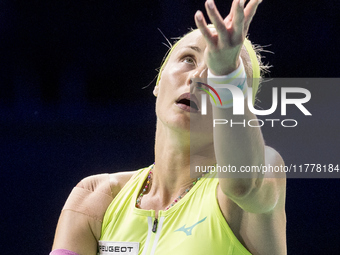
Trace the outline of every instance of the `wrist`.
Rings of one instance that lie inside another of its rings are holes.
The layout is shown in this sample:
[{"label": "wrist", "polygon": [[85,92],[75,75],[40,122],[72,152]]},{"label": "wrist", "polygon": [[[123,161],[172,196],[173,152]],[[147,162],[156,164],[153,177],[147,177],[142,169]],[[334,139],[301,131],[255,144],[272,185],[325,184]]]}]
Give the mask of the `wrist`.
[{"label": "wrist", "polygon": [[[240,63],[237,69],[233,71],[227,75],[214,75],[208,68],[208,84],[214,88],[218,94],[221,100],[222,104],[218,103],[217,96],[218,95],[214,95],[214,98],[210,98],[211,103],[216,106],[220,108],[229,108],[233,106],[233,95],[231,91],[234,86],[241,90],[245,99],[247,96],[247,78],[244,67],[241,57],[239,60]],[[227,87],[222,88],[221,85],[231,86],[229,90]]]},{"label": "wrist", "polygon": [[[240,56],[238,59],[232,61],[233,65],[228,65],[228,67],[226,68],[218,67],[213,69],[209,69],[210,73],[214,76],[222,76],[229,75],[239,68],[242,61]],[[229,60],[228,62],[230,62]]]},{"label": "wrist", "polygon": [[[246,76],[246,75],[243,62],[240,56],[238,63],[239,61],[237,68],[225,75],[221,75],[215,74],[209,69],[208,70],[208,80],[209,78],[214,79],[220,79],[221,81],[225,80],[229,80],[231,78],[245,78]],[[220,83],[223,84],[225,83]],[[244,70],[244,74],[243,72]]]}]

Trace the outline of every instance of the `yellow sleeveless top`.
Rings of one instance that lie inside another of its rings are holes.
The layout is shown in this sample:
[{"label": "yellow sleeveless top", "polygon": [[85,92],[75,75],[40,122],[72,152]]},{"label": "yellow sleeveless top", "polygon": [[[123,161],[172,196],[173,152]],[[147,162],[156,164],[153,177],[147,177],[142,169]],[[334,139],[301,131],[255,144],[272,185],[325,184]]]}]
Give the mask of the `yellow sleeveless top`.
[{"label": "yellow sleeveless top", "polygon": [[195,184],[189,192],[177,203],[166,211],[159,211],[157,222],[155,222],[155,211],[136,208],[135,203],[144,182],[147,177],[150,167],[139,170],[137,175],[128,182],[117,195],[109,206],[104,216],[102,227],[101,237],[99,243],[99,254],[151,255],[155,254],[160,255],[244,255],[250,255],[249,251],[240,243],[231,230],[224,218],[220,210],[216,196],[216,192],[218,183],[218,178],[203,178]]}]

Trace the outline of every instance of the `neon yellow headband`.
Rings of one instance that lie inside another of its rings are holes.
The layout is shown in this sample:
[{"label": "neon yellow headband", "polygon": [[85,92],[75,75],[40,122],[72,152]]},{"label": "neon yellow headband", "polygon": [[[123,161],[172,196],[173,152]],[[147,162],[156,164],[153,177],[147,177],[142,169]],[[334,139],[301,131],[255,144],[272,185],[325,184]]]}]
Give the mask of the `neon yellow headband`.
[{"label": "neon yellow headband", "polygon": [[[252,101],[254,105],[257,92],[259,87],[260,75],[260,68],[256,53],[255,52],[250,41],[246,38],[244,41],[244,45],[247,51],[251,61],[253,77],[252,86]],[[160,69],[156,82],[156,86],[158,86],[161,76],[162,71],[168,61],[171,54],[180,41],[179,39],[173,46],[172,46],[168,52],[166,57]],[[198,29],[191,31],[190,33],[197,30]]]}]

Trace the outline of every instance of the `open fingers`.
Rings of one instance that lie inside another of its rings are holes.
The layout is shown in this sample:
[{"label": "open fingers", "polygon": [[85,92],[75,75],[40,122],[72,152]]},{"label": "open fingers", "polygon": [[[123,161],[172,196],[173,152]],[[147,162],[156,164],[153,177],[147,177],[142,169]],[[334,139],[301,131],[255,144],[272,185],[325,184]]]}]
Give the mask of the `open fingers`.
[{"label": "open fingers", "polygon": [[[233,3],[232,4],[229,15],[227,17],[225,20],[225,22],[227,22],[227,23],[228,25],[227,29],[228,28],[229,29],[230,28],[232,23],[231,22],[234,18],[235,13],[236,12],[234,11],[238,9],[236,8],[238,3],[238,2],[239,1],[235,0],[231,2]],[[231,21],[229,22],[226,21],[229,21],[226,19],[228,19]]]},{"label": "open fingers", "polygon": [[195,15],[195,22],[197,27],[200,31],[205,39],[207,43],[210,48],[213,48],[215,44],[214,41],[213,35],[211,31],[208,27],[203,14],[201,11],[197,11]]},{"label": "open fingers", "polygon": [[234,0],[233,3],[232,7],[232,11],[234,14],[234,16],[232,20],[233,39],[232,41],[237,44],[244,41],[243,40],[245,35],[244,30],[244,0]]},{"label": "open fingers", "polygon": [[244,10],[245,21],[244,22],[244,27],[245,33],[247,33],[249,29],[250,24],[254,16],[259,5],[262,1],[263,0],[250,0],[250,1],[247,5]]},{"label": "open fingers", "polygon": [[207,0],[205,4],[205,6],[208,16],[210,20],[213,24],[218,34],[220,39],[224,40],[228,40],[228,33],[224,21],[216,7],[216,6],[213,0]]},{"label": "open fingers", "polygon": [[198,10],[195,15],[195,21],[196,25],[199,29],[205,38],[208,45],[211,49],[215,48],[219,44],[218,42],[223,44],[227,42],[236,45],[242,43],[248,31],[252,19],[256,12],[258,6],[263,0],[250,0],[246,7],[244,6],[246,0],[233,0],[231,10],[228,16],[223,20],[213,0],[207,0],[205,3],[205,7],[210,20],[213,24],[216,30],[218,36],[208,28],[206,21],[202,12]]}]

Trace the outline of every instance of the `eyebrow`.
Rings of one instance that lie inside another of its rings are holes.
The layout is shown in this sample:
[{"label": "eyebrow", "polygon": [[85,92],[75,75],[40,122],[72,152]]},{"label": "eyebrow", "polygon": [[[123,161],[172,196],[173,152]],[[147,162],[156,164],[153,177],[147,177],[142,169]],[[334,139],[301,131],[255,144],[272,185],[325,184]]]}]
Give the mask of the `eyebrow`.
[{"label": "eyebrow", "polygon": [[198,47],[196,46],[188,46],[185,48],[189,48],[193,50],[198,52],[199,53],[203,51]]}]

